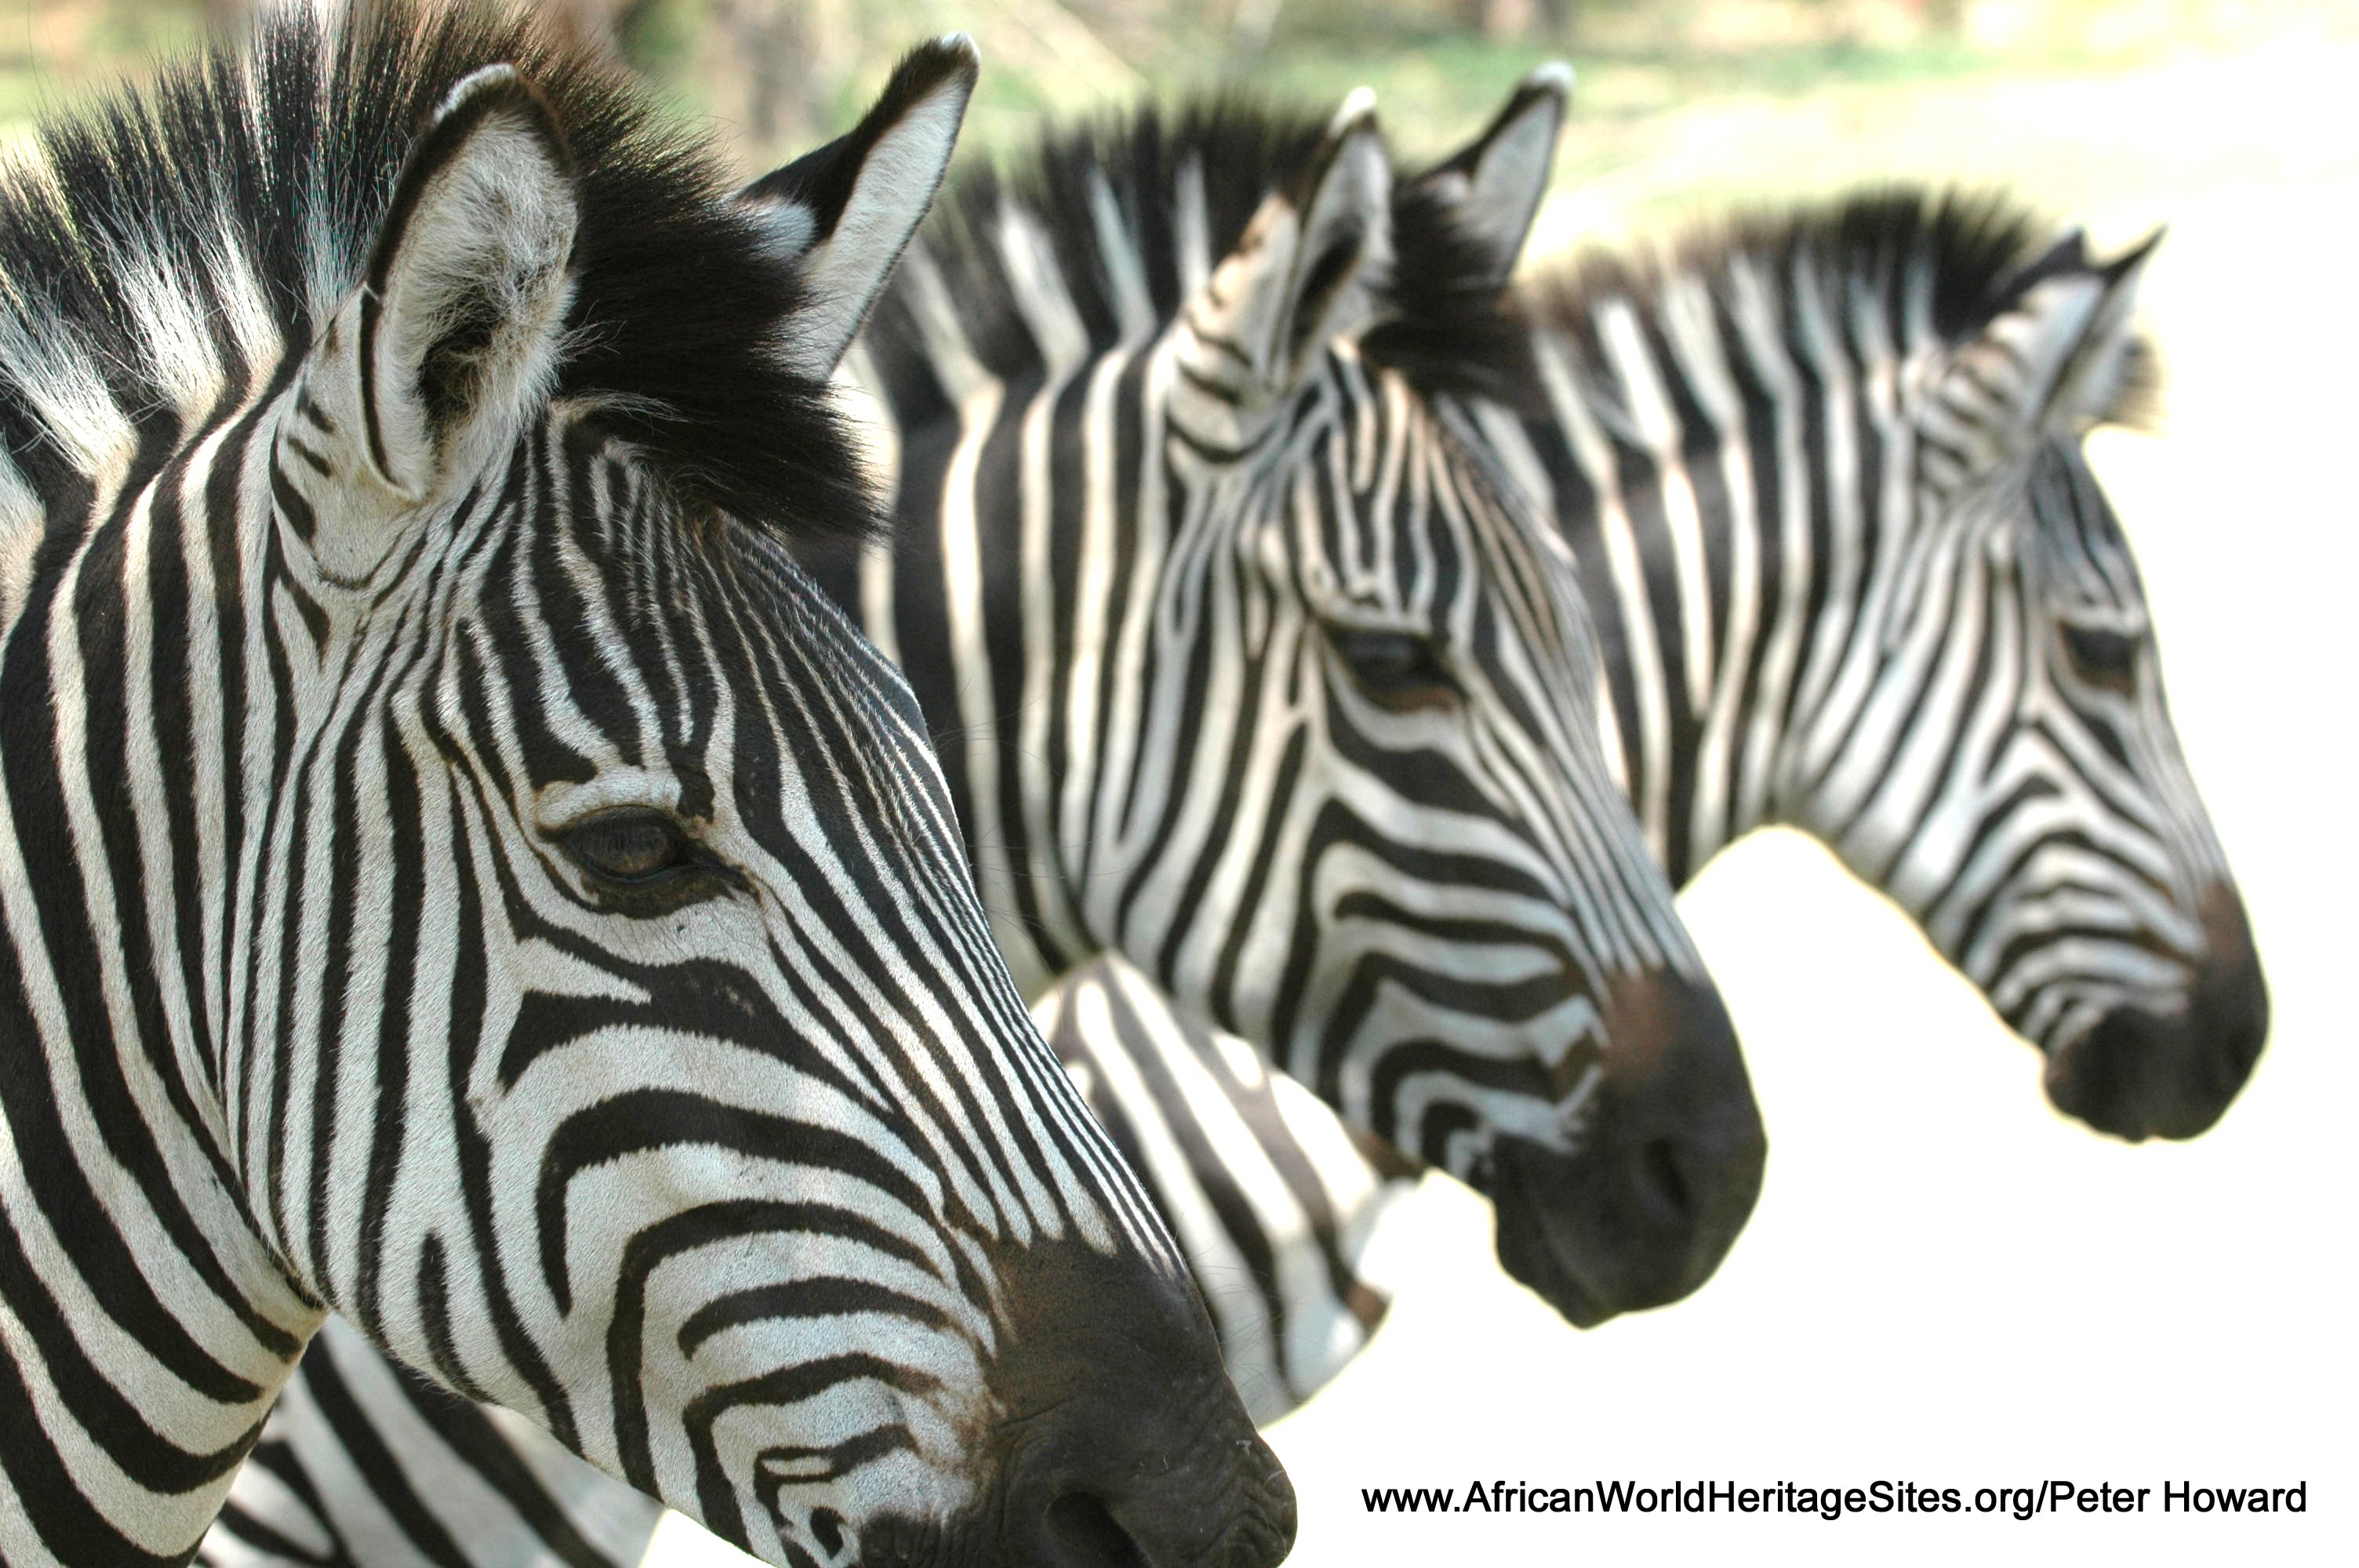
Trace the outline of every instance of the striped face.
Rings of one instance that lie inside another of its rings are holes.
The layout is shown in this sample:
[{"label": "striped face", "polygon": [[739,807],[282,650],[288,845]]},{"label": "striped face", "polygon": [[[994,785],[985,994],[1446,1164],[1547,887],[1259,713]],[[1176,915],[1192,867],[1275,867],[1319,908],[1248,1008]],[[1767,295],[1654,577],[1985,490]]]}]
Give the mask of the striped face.
[{"label": "striped face", "polygon": [[2080,262],[2076,241],[1974,339],[1949,350],[1909,429],[1877,433],[1915,463],[1912,521],[1887,542],[1864,589],[1863,633],[1806,736],[1815,783],[1799,811],[1860,873],[1889,891],[2016,1030],[2049,1054],[2048,1087],[2060,1107],[2122,1137],[2190,1136],[2212,1123],[2242,1084],[2267,1034],[2267,999],[2240,903],[2170,723],[2145,596],[2126,539],[2082,451],[2082,433],[2118,403],[2130,371],[2129,300],[2145,252],[2104,268]]},{"label": "striped face", "polygon": [[1235,456],[1209,460],[1176,397],[1167,459],[1195,537],[1181,534],[1161,597],[1192,606],[1201,633],[1168,677],[1197,689],[1155,772],[1169,779],[1157,810],[1182,834],[1132,907],[1129,948],[1153,950],[1137,927],[1152,920],[1187,993],[1215,997],[1223,1024],[1286,1045],[1285,1065],[1363,1126],[1462,1175],[1484,1164],[1502,1133],[1576,1151],[1585,1105],[1608,1073],[1612,997],[1652,974],[1701,984],[1701,966],[1628,820],[1595,741],[1596,655],[1556,550],[1501,503],[1499,490],[1404,383],[1338,349],[1312,365],[1291,402]]},{"label": "striped face", "polygon": [[1391,167],[1366,106],[1353,103],[1322,129],[1225,109],[1139,117],[1071,146],[1051,141],[1032,176],[958,187],[868,338],[864,378],[893,414],[904,544],[827,570],[909,671],[935,724],[998,939],[1034,993],[1094,954],[1117,951],[1182,1006],[1248,1040],[1361,1126],[1481,1184],[1499,1204],[1508,1265],[1581,1323],[1678,1297],[1707,1276],[1751,1208],[1764,1151],[1731,1029],[1603,761],[1597,661],[1567,557],[1451,416],[1401,377],[1373,370],[1353,344],[1381,309],[1392,261]]},{"label": "striped face", "polygon": [[[314,162],[375,146],[370,127],[299,119],[519,41],[394,8],[322,39],[308,13],[268,21],[258,65],[219,60],[169,103],[234,166],[294,179],[305,251],[348,291],[279,328],[283,347],[131,404],[115,464],[53,487],[43,566],[25,580],[0,664],[16,720],[0,730],[8,984],[0,985],[2,1126],[59,1123],[62,1141],[0,1160],[1,1251],[31,1236],[38,1256],[0,1283],[0,1559],[87,1563],[186,1560],[306,1338],[331,1310],[435,1383],[516,1411],[599,1465],[779,1564],[1077,1563],[1069,1537],[1222,1568],[1266,1568],[1291,1539],[1291,1498],[1221,1374],[1216,1346],[1161,1228],[1034,1029],[989,937],[921,718],[908,687],[790,562],[777,535],[865,520],[822,381],[929,200],[974,73],[962,39],[918,51],[859,130],[734,200],[675,142],[633,143],[636,108],[581,60],[544,59],[553,100],[505,64],[460,74],[425,122],[377,104],[403,157],[383,211],[345,211]],[[167,295],[160,263],[123,282],[156,366],[242,331],[266,347],[272,300],[212,213],[193,266],[223,297]],[[80,337],[8,327],[0,344],[0,416],[62,406]],[[191,148],[101,142],[60,166],[192,168]],[[789,456],[736,455],[714,440],[744,397]],[[346,270],[323,230],[374,222],[364,266]],[[71,242],[123,217],[95,200]]]},{"label": "striped face", "polygon": [[[1484,432],[1572,544],[1612,662],[1614,737],[1647,840],[1681,881],[1750,827],[1782,818],[1816,833],[1922,922],[1930,938],[2049,1059],[2047,1085],[2058,1106],[2123,1137],[2189,1136],[2211,1125],[2242,1085],[2266,1037],[2268,1004],[2242,909],[2169,721],[2142,592],[2127,546],[2081,452],[2084,433],[2117,412],[2137,368],[2129,315],[2148,244],[2112,265],[2092,263],[2077,232],[2040,254],[2031,216],[2005,200],[1897,189],[1736,223],[1634,265],[1602,256],[1514,292],[1515,341],[1503,345],[1465,318],[1390,344],[1392,362],[1438,366],[1480,392]],[[1484,307],[1501,297],[1548,180],[1561,74],[1529,78],[1482,136],[1407,188],[1415,231],[1402,272],[1422,292]]]},{"label": "striped face", "polygon": [[[407,178],[425,182],[408,222],[279,406],[268,453],[272,535],[288,565],[255,611],[280,636],[289,736],[252,872],[254,922],[240,946],[258,981],[223,1086],[264,1232],[304,1282],[401,1358],[473,1397],[524,1411],[604,1469],[692,1513],[734,1543],[792,1563],[1029,1557],[1079,1499],[1151,1540],[1180,1526],[1201,1551],[1256,1561],[1270,1543],[1263,1470],[1246,1508],[1224,1512],[1089,1484],[1090,1467],[1127,1441],[1154,1444],[1188,1487],[1223,1487],[1256,1452],[1165,1238],[1036,1034],[989,939],[918,709],[906,687],[769,538],[687,508],[592,407],[530,410],[494,462],[469,471],[491,396],[506,320],[432,297],[461,210],[448,188],[476,171],[501,179],[508,232],[533,232],[529,101],[517,135],[479,133],[449,174],[417,157]],[[1084,1373],[1114,1392],[1146,1380],[1214,1437],[1199,1452],[1063,1391]],[[457,318],[490,341],[446,406],[431,358],[411,384],[376,370],[413,362],[404,336]],[[761,192],[808,231],[794,187]]]},{"label": "striped face", "polygon": [[[326,636],[279,649],[288,667],[328,677],[308,694],[299,675],[273,830],[255,851],[245,1020],[223,1086],[264,1233],[308,1285],[401,1357],[463,1391],[523,1411],[634,1486],[695,1508],[728,1539],[831,1559],[869,1522],[845,1498],[928,1518],[979,1500],[978,1436],[1002,1415],[991,1385],[1022,1337],[1005,1295],[1027,1250],[1061,1243],[1163,1267],[1158,1233],[1109,1184],[1106,1155],[1034,1039],[975,908],[922,725],[900,682],[771,545],[728,523],[690,527],[616,443],[562,417],[539,427],[363,607],[327,597]],[[332,439],[294,413],[272,459],[286,529],[292,443]]]},{"label": "striped face", "polygon": [[1763,1145],[1733,1035],[1608,769],[1598,739],[1601,672],[1567,558],[1456,427],[1402,378],[1364,365],[1348,341],[1388,256],[1386,168],[1373,132],[1343,130],[1303,197],[1270,200],[1147,357],[1142,433],[1160,452],[1158,483],[1141,501],[1163,543],[1131,734],[1109,736],[1097,790],[1126,802],[1120,852],[1094,855],[1083,894],[1095,930],[1222,1024],[1269,1047],[1280,1064],[1362,1127],[1482,1186],[1500,1204],[1506,1261],[1579,1322],[1677,1297],[1706,1276],[1751,1208]]}]

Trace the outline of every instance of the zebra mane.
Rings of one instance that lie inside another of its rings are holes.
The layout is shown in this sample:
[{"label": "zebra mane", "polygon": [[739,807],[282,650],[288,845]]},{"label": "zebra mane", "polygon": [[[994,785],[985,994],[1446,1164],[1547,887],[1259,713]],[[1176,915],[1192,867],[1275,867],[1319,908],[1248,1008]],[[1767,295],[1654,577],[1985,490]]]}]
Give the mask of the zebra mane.
[{"label": "zebra mane", "polygon": [[1025,313],[1026,292],[1038,282],[1011,274],[1009,230],[1026,224],[1046,241],[1027,255],[1052,262],[1093,353],[1111,348],[1124,336],[1124,311],[1143,303],[1158,323],[1170,321],[1183,299],[1179,207],[1180,183],[1200,174],[1211,262],[1233,247],[1266,195],[1305,169],[1325,125],[1317,116],[1279,113],[1244,96],[1193,100],[1174,109],[1150,105],[1052,128],[1003,167],[965,161],[951,173],[912,248],[929,267],[906,267],[877,307],[865,337],[878,371],[898,383],[904,373],[923,373],[929,302],[917,297],[925,270],[939,276],[968,346],[992,374],[1012,379],[1043,365],[1049,349],[1035,341]]},{"label": "zebra mane", "polygon": [[[1914,330],[1907,318],[1915,297],[1925,298],[1935,335],[1954,344],[1976,333],[2039,277],[2086,263],[2078,247],[2056,243],[2066,229],[2010,193],[1903,184],[1874,188],[1784,210],[1764,210],[1695,229],[1636,259],[1598,251],[1582,253],[1517,282],[1513,306],[1533,324],[1572,335],[1591,363],[1599,362],[1599,310],[1612,300],[1628,300],[1647,320],[1658,322],[1666,287],[1682,278],[1703,282],[1724,313],[1734,276],[1745,269],[1768,287],[1773,306],[1792,330],[1796,292],[1810,287],[1854,352],[1864,353],[1862,314],[1876,323],[1886,344],[1906,344]],[[2160,391],[2159,360],[2144,336],[2132,341],[2127,373],[2105,421],[2136,426],[2149,422]]]},{"label": "zebra mane", "polygon": [[[1158,327],[1174,319],[1184,298],[1180,210],[1182,183],[1201,182],[1206,265],[1214,265],[1238,243],[1253,214],[1270,193],[1291,189],[1309,176],[1332,114],[1282,106],[1234,90],[1127,109],[1050,130],[1001,168],[972,162],[952,173],[918,241],[968,344],[986,371],[1006,379],[1041,369],[1048,354],[1026,317],[1027,295],[1038,282],[1011,274],[1012,226],[1029,227],[1044,243],[1020,246],[1021,257],[1051,262],[1093,354],[1122,341],[1125,312],[1144,306]],[[1394,222],[1419,243],[1420,271],[1376,280],[1380,319],[1414,318],[1427,334],[1459,345],[1448,362],[1417,361],[1416,368],[1453,383],[1465,380],[1469,329],[1502,320],[1494,290],[1473,287],[1484,262],[1471,244],[1462,243],[1424,189],[1397,176]],[[865,335],[873,363],[906,409],[940,396],[924,394],[927,308],[915,269],[906,269],[880,304]],[[1380,324],[1362,345],[1375,358],[1389,330]]]},{"label": "zebra mane", "polygon": [[582,203],[568,332],[554,395],[587,403],[690,507],[713,507],[780,532],[823,532],[842,518],[865,528],[875,511],[823,385],[789,374],[775,351],[802,291],[756,218],[731,200],[733,182],[709,146],[660,121],[651,98],[612,64],[518,11],[396,0],[364,1],[350,9],[311,5],[268,7],[245,47],[221,41],[145,86],[116,88],[87,111],[44,123],[28,158],[0,175],[0,445],[37,497],[78,490],[142,449],[169,451],[182,434],[285,375],[359,278],[415,135],[455,81],[483,66],[511,61],[549,102],[571,146]]}]

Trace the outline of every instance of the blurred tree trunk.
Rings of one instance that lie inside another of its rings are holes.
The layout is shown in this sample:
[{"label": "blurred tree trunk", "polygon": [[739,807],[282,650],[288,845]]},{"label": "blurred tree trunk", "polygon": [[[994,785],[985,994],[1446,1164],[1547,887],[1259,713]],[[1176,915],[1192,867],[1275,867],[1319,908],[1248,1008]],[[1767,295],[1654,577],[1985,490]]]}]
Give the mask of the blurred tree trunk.
[{"label": "blurred tree trunk", "polygon": [[1245,58],[1258,57],[1266,48],[1283,5],[1283,0],[1238,0],[1233,9],[1228,34],[1230,50],[1234,55]]},{"label": "blurred tree trunk", "polygon": [[715,88],[717,111],[739,122],[747,146],[760,157],[776,154],[788,141],[803,141],[833,124],[839,88],[857,56],[857,40],[842,0],[704,0],[708,29],[701,52]]},{"label": "blurred tree trunk", "polygon": [[1574,14],[1574,0],[1459,0],[1459,16],[1464,28],[1493,39],[1516,39],[1534,35],[1560,38],[1570,30]]},{"label": "blurred tree trunk", "polygon": [[793,8],[769,0],[710,0],[709,12],[713,31],[723,46],[719,52],[737,88],[737,114],[748,140],[765,150],[782,138],[789,102],[801,100],[810,51],[803,45],[801,20]]}]

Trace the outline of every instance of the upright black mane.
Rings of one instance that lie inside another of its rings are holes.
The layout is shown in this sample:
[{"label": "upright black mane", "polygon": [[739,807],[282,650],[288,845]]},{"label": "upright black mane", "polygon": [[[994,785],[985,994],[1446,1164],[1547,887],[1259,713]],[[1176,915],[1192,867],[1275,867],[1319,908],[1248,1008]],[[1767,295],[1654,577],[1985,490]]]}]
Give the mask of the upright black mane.
[{"label": "upright black mane", "polygon": [[[1791,333],[1796,290],[1807,286],[1820,289],[1827,319],[1860,350],[1858,311],[1867,308],[1890,345],[1907,341],[1912,297],[1922,294],[1937,337],[1952,344],[1975,334],[2031,283],[2068,261],[2054,246],[2065,227],[2008,192],[1894,184],[1780,210],[1764,209],[1693,229],[1638,258],[1592,250],[1548,266],[1516,287],[1516,306],[1535,324],[1564,330],[1595,351],[1595,313],[1605,300],[1625,299],[1651,318],[1669,281],[1684,276],[1703,281],[1725,313],[1733,271],[1746,265],[1761,279]],[[2135,349],[2129,379],[2111,417],[2136,423],[2156,392],[2156,361],[2142,340]]]},{"label": "upright black mane", "polygon": [[512,62],[549,102],[571,146],[583,211],[557,395],[591,401],[687,502],[799,532],[872,515],[848,443],[818,385],[788,373],[773,351],[800,297],[793,268],[777,261],[758,224],[730,202],[731,183],[712,149],[660,120],[648,95],[617,69],[514,11],[365,0],[340,21],[322,22],[314,7],[272,8],[246,47],[220,43],[145,87],[118,89],[88,111],[43,124],[32,163],[0,177],[0,445],[38,495],[92,475],[113,453],[190,427],[287,373],[359,276],[415,135],[455,82],[482,66]]},{"label": "upright black mane", "polygon": [[[946,286],[967,341],[992,374],[1013,380],[1042,363],[1002,255],[998,234],[1005,213],[1019,211],[1043,233],[1094,353],[1120,341],[1116,271],[1136,266],[1156,320],[1169,321],[1183,300],[1177,206],[1184,171],[1201,169],[1207,238],[1213,261],[1234,246],[1264,197],[1303,178],[1326,126],[1319,116],[1276,110],[1246,96],[1223,95],[1169,107],[1147,105],[1053,129],[1002,168],[982,162],[964,162],[945,184],[917,244]],[[924,357],[910,283],[905,273],[881,302],[868,332],[881,369],[892,380],[902,353]],[[1097,213],[1099,188],[1112,196],[1127,254],[1109,255]]]},{"label": "upright black mane", "polygon": [[[1213,264],[1235,247],[1254,212],[1272,191],[1299,194],[1329,126],[1328,114],[1278,106],[1249,94],[1227,92],[1165,105],[1147,104],[1051,130],[1002,168],[970,162],[952,175],[919,237],[924,254],[941,276],[968,343],[993,375],[1014,380],[1040,367],[1042,354],[1026,325],[996,236],[1006,211],[1021,211],[1045,237],[1093,353],[1120,341],[1115,272],[1136,266],[1155,321],[1169,322],[1182,304],[1178,200],[1184,171],[1201,169],[1208,258]],[[1415,245],[1419,266],[1375,280],[1386,316],[1415,319],[1423,335],[1455,344],[1456,353],[1427,368],[1452,380],[1464,379],[1469,332],[1483,332],[1501,319],[1492,293],[1468,287],[1484,264],[1424,194],[1397,177],[1396,238]],[[868,341],[897,397],[922,398],[923,342],[913,316],[912,285],[904,277],[890,291],[869,328]],[[1097,210],[1099,188],[1112,197],[1125,255],[1109,255]],[[1379,354],[1391,329],[1380,327],[1366,339],[1372,358]]]}]

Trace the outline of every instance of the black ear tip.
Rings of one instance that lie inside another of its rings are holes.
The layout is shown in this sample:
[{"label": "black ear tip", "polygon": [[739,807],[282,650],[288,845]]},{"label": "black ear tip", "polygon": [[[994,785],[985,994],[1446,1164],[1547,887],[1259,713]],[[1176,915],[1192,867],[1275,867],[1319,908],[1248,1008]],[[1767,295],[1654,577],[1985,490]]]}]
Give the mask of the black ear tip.
[{"label": "black ear tip", "polygon": [[571,153],[551,104],[534,83],[512,64],[502,63],[482,68],[460,79],[444,96],[433,115],[432,127],[470,130],[496,118],[508,118],[543,142],[560,173],[570,178],[576,172]]},{"label": "black ear tip", "polygon": [[895,71],[896,85],[914,94],[923,94],[952,80],[962,81],[970,92],[979,78],[981,60],[980,49],[973,37],[963,32],[951,32],[919,44],[910,50]]},{"label": "black ear tip", "polygon": [[2168,234],[2169,224],[2158,224],[2155,229],[2113,263],[2107,270],[2110,276],[2116,279],[2132,272],[2147,260]]}]

